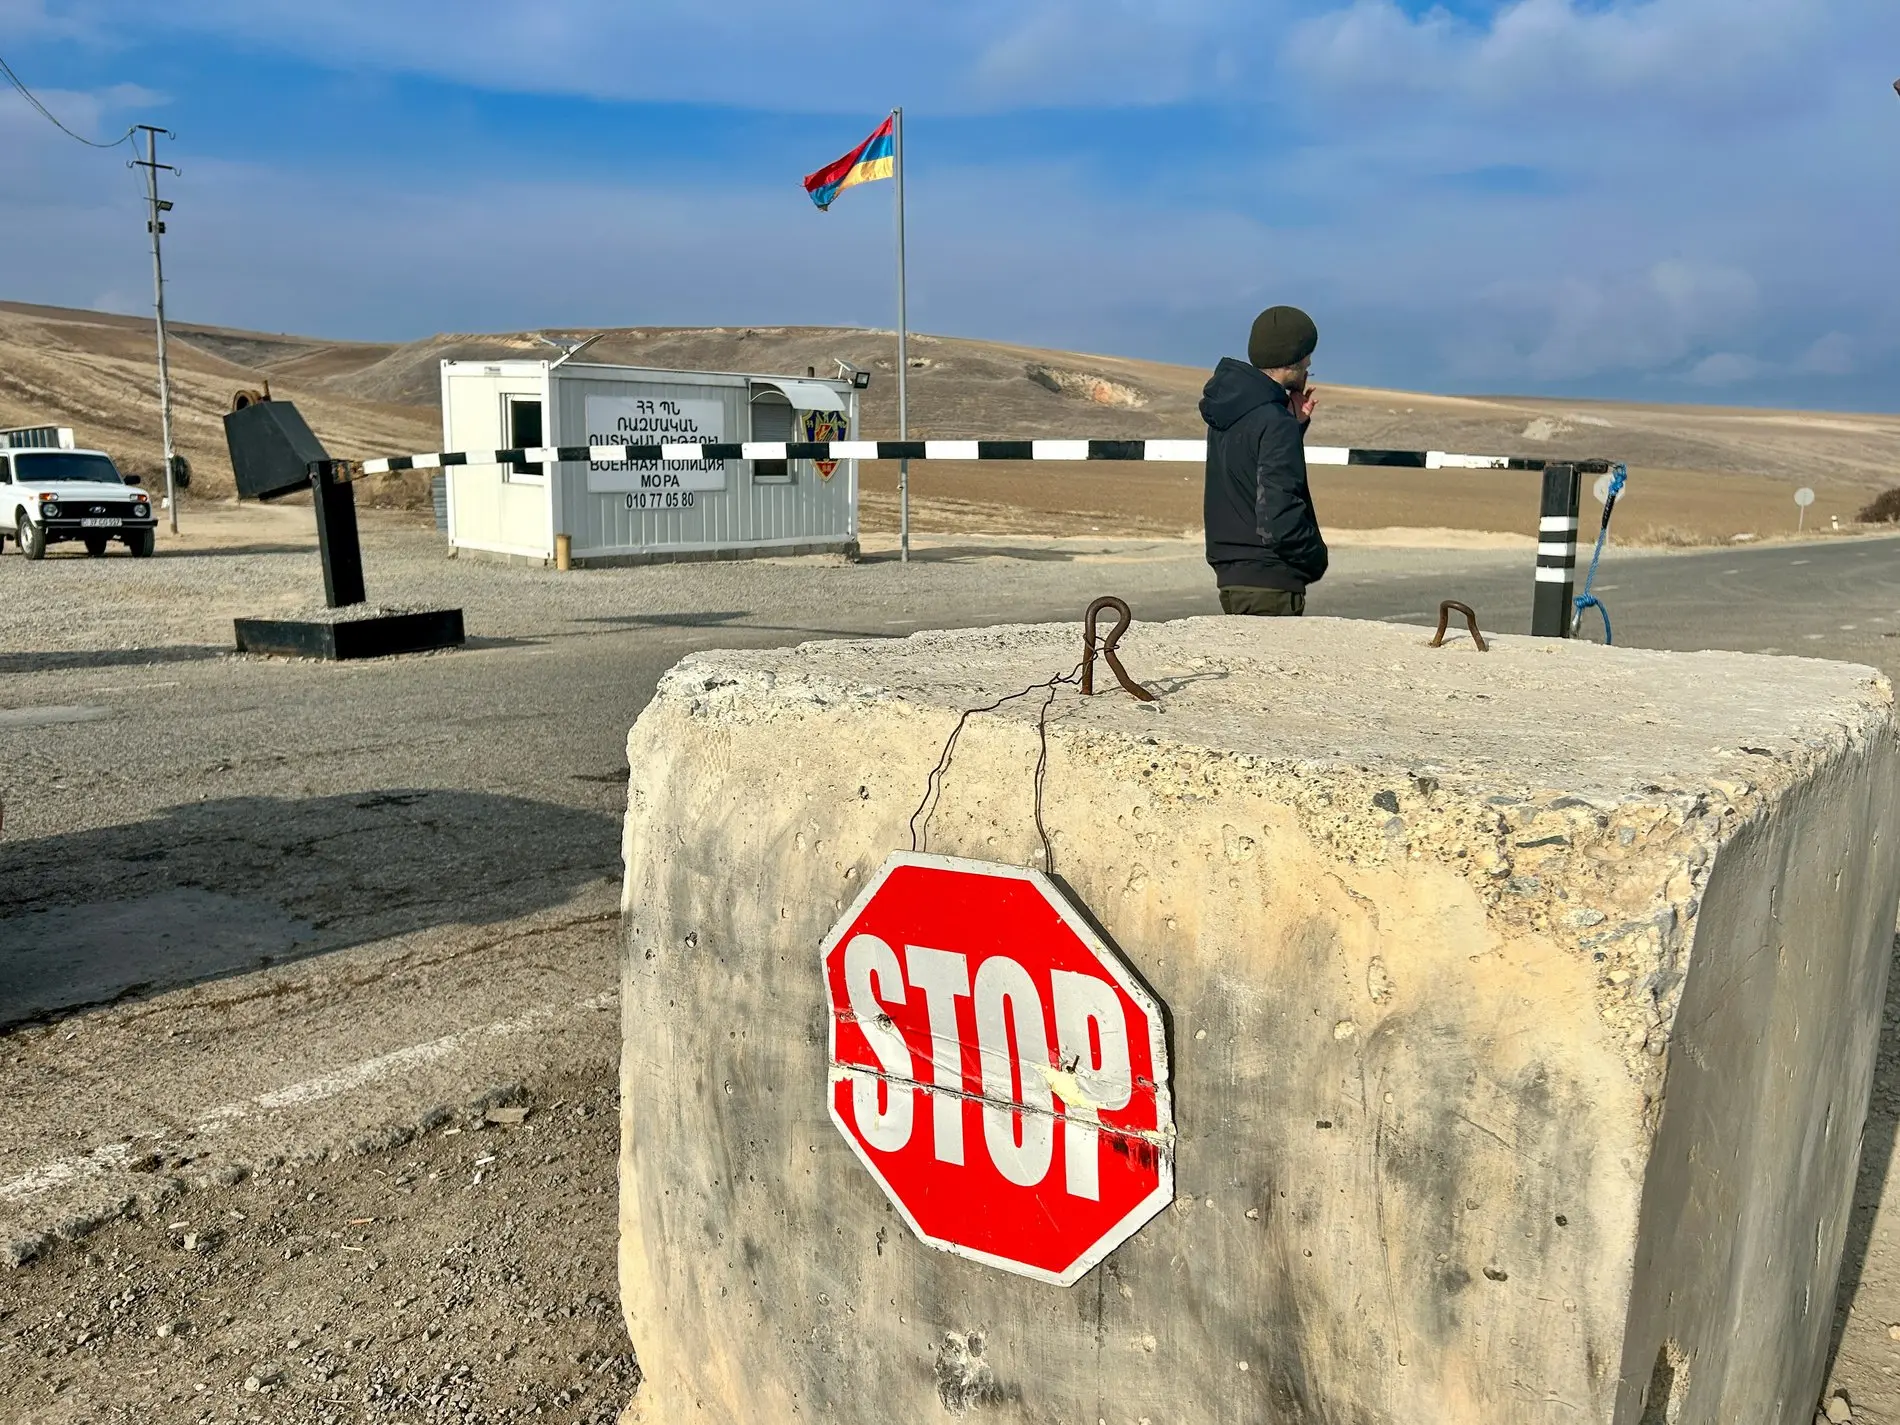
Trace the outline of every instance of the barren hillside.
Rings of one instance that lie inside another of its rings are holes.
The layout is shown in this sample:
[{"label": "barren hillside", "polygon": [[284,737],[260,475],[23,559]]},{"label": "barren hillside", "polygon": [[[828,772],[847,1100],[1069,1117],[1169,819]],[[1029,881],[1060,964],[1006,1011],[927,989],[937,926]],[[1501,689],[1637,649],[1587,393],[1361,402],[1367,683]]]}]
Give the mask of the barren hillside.
[{"label": "barren hillside", "polygon": [[[1712,529],[1779,525],[1795,484],[1813,484],[1823,495],[1813,515],[1852,514],[1868,493],[1900,479],[1900,416],[1725,409],[1507,397],[1432,396],[1324,384],[1313,439],[1320,443],[1539,455],[1603,456],[1629,462],[1656,518]],[[338,342],[181,324],[173,327],[178,443],[197,471],[196,494],[227,494],[231,483],[218,419],[236,389],[269,380],[276,395],[295,400],[334,453],[353,457],[433,449],[439,444],[438,363],[445,358],[542,357],[555,349],[543,334],[441,335],[402,345]],[[1199,435],[1195,405],[1205,373],[1195,368],[921,334],[911,339],[912,434],[942,437]],[[72,425],[134,466],[156,470],[159,447],[150,321],[90,312],[0,303],[0,424],[49,421]],[[1171,531],[1193,525],[1199,512],[1196,473],[1172,468],[930,467],[915,472],[920,505],[960,524],[1110,526]],[[830,374],[840,357],[875,373],[865,406],[866,436],[895,435],[894,343],[890,333],[846,328],[725,328],[613,329],[589,351],[590,358],[667,368]],[[1425,524],[1520,529],[1522,492],[1492,476],[1423,480],[1386,473],[1324,472],[1315,477],[1336,524]],[[891,472],[866,470],[867,508],[874,520],[885,507]],[[414,503],[421,488],[414,482],[380,494]],[[569,329],[547,334],[564,342],[593,332]]]},{"label": "barren hillside", "polygon": [[[236,391],[270,377],[275,393],[294,399],[332,450],[339,455],[363,457],[389,447],[433,444],[439,437],[439,417],[433,410],[333,394],[321,382],[386,357],[389,347],[326,342],[175,324],[171,328],[176,445],[194,467],[194,495],[229,495],[232,485],[220,419]],[[0,302],[0,426],[46,423],[74,426],[82,441],[111,451],[129,468],[151,474],[162,468],[152,323],[148,320],[81,311]]]},{"label": "barren hillside", "polygon": [[[1885,483],[1900,444],[1900,417],[1643,405],[1504,397],[1447,397],[1328,385],[1313,439],[1319,443],[1544,455],[1604,456],[1647,467]],[[919,334],[911,339],[911,404],[914,434],[943,437],[1200,435],[1196,404],[1207,373],[1196,368]],[[895,434],[894,338],[890,332],[822,328],[640,328],[611,331],[589,351],[588,358],[667,368],[833,374],[833,358],[842,358],[877,373],[864,410],[870,434]],[[375,362],[324,378],[330,390],[372,401],[434,406],[441,359],[547,355],[551,347],[532,333],[496,336],[446,335],[397,347]],[[576,329],[558,334],[563,341],[595,333]]]}]

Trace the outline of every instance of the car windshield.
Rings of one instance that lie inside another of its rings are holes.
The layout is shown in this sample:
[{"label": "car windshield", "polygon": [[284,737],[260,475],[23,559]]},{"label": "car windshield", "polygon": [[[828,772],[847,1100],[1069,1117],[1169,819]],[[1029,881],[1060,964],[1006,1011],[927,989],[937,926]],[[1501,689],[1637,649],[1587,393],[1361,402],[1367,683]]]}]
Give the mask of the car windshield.
[{"label": "car windshield", "polygon": [[23,483],[80,482],[122,485],[122,478],[109,456],[63,451],[17,451],[13,453],[16,466],[16,478]]}]

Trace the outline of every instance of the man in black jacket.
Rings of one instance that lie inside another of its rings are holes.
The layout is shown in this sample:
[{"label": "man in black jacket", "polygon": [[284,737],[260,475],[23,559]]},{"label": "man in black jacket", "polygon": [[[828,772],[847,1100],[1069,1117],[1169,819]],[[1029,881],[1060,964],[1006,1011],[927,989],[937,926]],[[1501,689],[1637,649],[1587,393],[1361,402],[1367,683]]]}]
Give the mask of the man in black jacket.
[{"label": "man in black jacket", "polygon": [[1311,501],[1302,441],[1316,400],[1307,389],[1308,372],[1319,334],[1310,316],[1294,307],[1273,307],[1258,316],[1250,334],[1247,363],[1224,357],[1205,387],[1200,409],[1208,427],[1204,510],[1207,560],[1216,572],[1222,608],[1229,614],[1298,615],[1304,613],[1306,588],[1325,574],[1329,555]]}]

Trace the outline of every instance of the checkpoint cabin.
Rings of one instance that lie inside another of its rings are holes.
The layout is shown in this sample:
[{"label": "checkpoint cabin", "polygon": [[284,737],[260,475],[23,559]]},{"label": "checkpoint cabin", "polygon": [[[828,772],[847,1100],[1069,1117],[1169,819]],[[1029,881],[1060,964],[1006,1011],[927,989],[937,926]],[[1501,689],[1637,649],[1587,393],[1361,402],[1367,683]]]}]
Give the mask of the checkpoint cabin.
[{"label": "checkpoint cabin", "polygon": [[[855,554],[858,542],[858,474],[855,461],[772,460],[474,463],[444,469],[446,531],[455,550],[538,563],[553,561],[564,542],[576,566],[828,552]],[[857,438],[861,373],[839,379],[734,373],[674,371],[556,360],[444,361],[441,368],[444,451],[486,453],[564,446],[835,441]]]}]

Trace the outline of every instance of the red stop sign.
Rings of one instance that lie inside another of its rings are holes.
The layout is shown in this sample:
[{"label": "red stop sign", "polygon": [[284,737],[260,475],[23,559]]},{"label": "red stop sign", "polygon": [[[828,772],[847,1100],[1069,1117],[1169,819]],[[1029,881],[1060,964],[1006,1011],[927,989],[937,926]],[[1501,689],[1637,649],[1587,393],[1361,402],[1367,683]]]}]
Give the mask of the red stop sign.
[{"label": "red stop sign", "polygon": [[844,1136],[923,1242],[1037,1280],[1069,1286],[1166,1206],[1172,1198],[1174,1138],[1164,1028],[1159,1003],[1045,876],[1026,869],[928,855],[897,854],[885,864],[822,945],[830,1031],[830,1112]]}]

